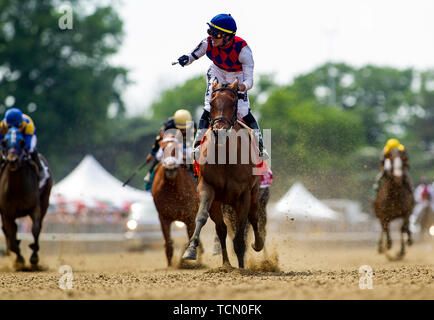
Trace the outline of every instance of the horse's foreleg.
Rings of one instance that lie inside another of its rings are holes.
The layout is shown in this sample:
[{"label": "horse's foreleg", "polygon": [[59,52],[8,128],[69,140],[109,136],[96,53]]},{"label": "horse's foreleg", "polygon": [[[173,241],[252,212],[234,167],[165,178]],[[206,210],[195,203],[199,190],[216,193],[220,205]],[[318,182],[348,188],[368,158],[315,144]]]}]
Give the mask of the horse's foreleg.
[{"label": "horse's foreleg", "polygon": [[162,231],[165,241],[165,250],[168,266],[171,266],[171,262],[173,255],[173,242],[170,235],[170,228],[171,222],[167,220],[160,217],[160,222]]},{"label": "horse's foreleg", "polygon": [[378,253],[380,253],[380,254],[384,252],[384,241],[385,227],[383,221],[381,224],[381,231],[380,238],[378,242]]},{"label": "horse's foreleg", "polygon": [[226,225],[223,218],[222,206],[220,202],[214,201],[210,209],[210,213],[211,219],[215,222],[215,226],[220,246],[222,255],[223,262],[223,266],[230,266],[226,245],[227,229]]},{"label": "horse's foreleg", "polygon": [[405,255],[405,245],[404,234],[407,233],[409,237],[408,238],[409,243],[411,242],[411,238],[409,228],[409,218],[407,217],[408,218],[404,218],[403,224],[401,228],[401,249],[399,253],[399,256],[402,257]]},{"label": "horse's foreleg", "polygon": [[5,252],[6,256],[9,256],[11,251],[10,249],[7,233],[4,226],[2,226],[2,228],[5,238],[6,250]]},{"label": "horse's foreleg", "polygon": [[[186,222],[187,230],[187,234],[188,238],[189,241],[194,233],[195,227],[195,221],[193,220]],[[202,243],[199,238],[199,242],[198,246],[199,248],[199,253],[203,254],[205,250],[204,249]],[[188,240],[187,244],[185,248],[187,248],[189,244],[189,242]]]},{"label": "horse's foreleg", "polygon": [[[248,216],[250,208],[250,193],[246,192],[240,199],[236,206],[235,210],[238,217],[236,231],[235,236],[233,242],[234,246],[234,250],[238,258],[239,268],[244,268],[244,258],[246,246],[245,243],[245,231],[247,223]],[[256,233],[255,236],[256,239]]]},{"label": "horse's foreleg", "polygon": [[[407,217],[404,221],[404,223],[403,227],[405,231],[403,231],[407,233],[408,240],[407,238],[407,243],[410,247],[413,243],[412,234],[409,227],[410,222],[409,219],[411,218]],[[405,229],[404,227],[405,225]]]},{"label": "horse's foreleg", "polygon": [[7,247],[8,247],[10,251],[14,252],[16,254],[15,267],[18,271],[24,267],[24,259],[22,255],[21,254],[19,246],[20,240],[17,240],[17,225],[14,219],[7,218],[2,215],[2,219],[3,229],[4,230],[7,242]]},{"label": "horse's foreleg", "polygon": [[183,259],[192,260],[196,260],[197,256],[196,249],[199,243],[199,238],[202,227],[205,225],[209,216],[209,212],[208,211],[214,199],[214,190],[207,184],[202,179],[198,187],[199,194],[200,200],[199,209],[196,216],[196,226],[193,235],[190,239],[189,245],[185,252],[184,251]]},{"label": "horse's foreleg", "polygon": [[392,241],[390,233],[389,223],[387,222],[386,226],[385,229],[386,227],[385,233],[386,231],[386,238],[387,240],[386,247],[388,250],[391,249],[392,245]]},{"label": "horse's foreleg", "polygon": [[36,266],[38,264],[39,260],[38,254],[39,248],[39,237],[42,226],[42,218],[39,206],[34,211],[32,215],[31,214],[32,224],[32,234],[34,238],[34,243],[30,244],[29,246],[32,250],[33,251],[31,256],[30,259],[32,266]]},{"label": "horse's foreleg", "polygon": [[241,216],[238,222],[237,227],[237,228],[233,242],[234,248],[234,250],[237,256],[238,260],[239,268],[244,268],[244,257],[246,248],[245,241],[245,230],[247,223],[247,217],[241,218]]}]

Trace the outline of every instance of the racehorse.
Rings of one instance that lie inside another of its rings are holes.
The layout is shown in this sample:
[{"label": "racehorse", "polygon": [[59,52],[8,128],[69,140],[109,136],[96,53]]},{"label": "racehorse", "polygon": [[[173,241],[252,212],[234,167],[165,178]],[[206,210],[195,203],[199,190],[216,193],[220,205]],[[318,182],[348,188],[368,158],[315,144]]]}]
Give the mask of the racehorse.
[{"label": "racehorse", "polygon": [[20,240],[17,240],[17,226],[15,219],[29,215],[32,221],[32,232],[35,242],[29,245],[33,252],[30,258],[32,269],[37,269],[39,259],[38,255],[39,247],[39,237],[41,230],[43,220],[49,205],[49,197],[53,183],[52,176],[48,168],[46,159],[40,155],[42,160],[46,166],[48,171],[48,178],[42,187],[39,186],[38,171],[37,165],[33,162],[25,149],[25,142],[23,136],[17,128],[11,127],[2,142],[2,162],[0,174],[0,210],[2,221],[2,229],[5,235],[7,248],[7,252],[13,251],[16,255],[15,266],[16,270],[22,270],[25,264],[23,256],[21,254],[19,246]]},{"label": "racehorse", "polygon": [[[216,80],[212,84],[213,93],[210,102],[211,108],[210,112],[211,116],[210,130],[205,134],[205,140],[201,146],[199,160],[199,179],[198,188],[200,203],[196,218],[196,228],[183,257],[192,260],[196,260],[196,249],[201,230],[209,216],[216,223],[216,230],[222,248],[223,266],[230,266],[226,246],[227,228],[223,219],[221,204],[231,205],[237,216],[237,223],[235,236],[233,241],[234,245],[234,250],[237,256],[239,268],[244,268],[244,260],[245,248],[244,233],[248,219],[254,229],[255,243],[251,245],[257,252],[263,249],[264,241],[259,232],[257,211],[258,207],[258,196],[260,176],[252,174],[256,165],[250,156],[253,151],[251,147],[252,138],[248,131],[242,128],[237,120],[238,86],[238,81],[227,85],[218,84]],[[221,143],[220,138],[225,135],[235,135],[236,139],[226,139],[225,143]],[[247,161],[241,161],[247,156]]]},{"label": "racehorse", "polygon": [[433,211],[429,202],[428,201],[420,214],[419,219],[418,219],[420,223],[420,232],[422,236],[422,239],[429,239],[433,236],[430,234],[430,230],[434,225],[434,211]]},{"label": "racehorse", "polygon": [[381,236],[378,245],[378,250],[380,254],[384,251],[383,238],[385,233],[387,238],[386,248],[390,249],[392,245],[392,241],[390,236],[389,223],[396,218],[403,218],[403,223],[401,229],[401,248],[398,257],[403,257],[405,254],[405,248],[404,233],[407,233],[408,237],[407,241],[408,245],[412,245],[412,236],[409,227],[409,219],[415,203],[412,190],[409,181],[406,181],[403,171],[403,164],[400,151],[396,148],[391,151],[389,156],[384,160],[384,175],[382,183],[379,188],[377,197],[373,204],[374,210],[376,215],[380,221],[382,228]]},{"label": "racehorse", "polygon": [[173,242],[170,235],[170,228],[173,221],[180,221],[186,224],[188,238],[192,237],[195,227],[195,219],[199,204],[199,198],[197,194],[195,181],[184,163],[183,158],[182,139],[180,143],[175,136],[168,133],[160,143],[160,147],[162,151],[163,155],[161,159],[161,164],[156,171],[152,188],[152,193],[155,205],[157,209],[162,230],[165,241],[165,249],[168,265],[171,266],[173,251]]}]

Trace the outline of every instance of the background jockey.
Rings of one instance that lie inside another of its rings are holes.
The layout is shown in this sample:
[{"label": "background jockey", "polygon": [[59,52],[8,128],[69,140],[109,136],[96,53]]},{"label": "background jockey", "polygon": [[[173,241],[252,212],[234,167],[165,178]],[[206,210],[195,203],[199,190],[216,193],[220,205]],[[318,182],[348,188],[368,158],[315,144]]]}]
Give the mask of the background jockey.
[{"label": "background jockey", "polygon": [[212,92],[212,83],[216,78],[219,83],[232,83],[237,79],[239,83],[239,91],[244,93],[244,97],[238,100],[238,108],[239,118],[242,118],[250,128],[254,129],[255,133],[259,139],[259,148],[260,156],[265,159],[269,157],[263,146],[262,136],[257,122],[250,111],[250,106],[247,91],[253,87],[253,78],[254,62],[251,49],[242,38],[235,36],[237,29],[236,22],[230,14],[219,14],[209,22],[208,37],[202,40],[196,48],[188,55],[181,56],[178,60],[179,64],[184,67],[189,64],[205,55],[213,62],[209,68],[207,74],[207,87],[205,95],[205,101],[204,110],[199,123],[198,133],[193,147],[197,148],[210,123],[210,100]]},{"label": "background jockey", "polygon": [[37,139],[36,134],[35,136],[36,129],[32,120],[28,115],[22,113],[20,109],[16,108],[12,108],[7,110],[5,114],[5,118],[1,121],[0,126],[0,137],[2,140],[9,130],[9,128],[13,126],[19,129],[20,132],[24,135],[25,145],[25,149],[30,155],[32,159],[37,165],[39,170],[38,175],[41,181],[45,176],[45,170],[44,170],[37,151],[36,149]]},{"label": "background jockey", "polygon": [[376,181],[374,187],[375,192],[377,192],[379,187],[380,182],[384,175],[384,163],[385,159],[389,156],[390,151],[395,148],[396,148],[400,151],[403,164],[403,174],[404,180],[410,189],[410,190],[414,190],[413,189],[411,182],[408,176],[408,170],[410,169],[409,160],[408,154],[404,146],[395,138],[390,138],[387,142],[383,150],[382,156],[380,164],[381,168],[381,172],[376,176]]},{"label": "background jockey", "polygon": [[428,206],[430,206],[432,211],[434,211],[434,189],[432,185],[431,185],[426,177],[422,177],[420,183],[416,188],[414,194],[416,205],[414,209],[413,213],[410,217],[412,224],[416,224],[422,211]]},{"label": "background jockey", "polygon": [[[175,112],[174,116],[169,118],[161,127],[159,133],[156,137],[152,148],[146,159],[146,164],[153,160],[153,162],[147,174],[144,179],[145,183],[150,183],[151,177],[152,172],[159,160],[155,157],[160,147],[159,143],[163,139],[165,131],[171,129],[179,129],[183,136],[183,144],[185,149],[187,145],[187,130],[193,129],[193,133],[188,135],[193,139],[196,133],[197,128],[195,122],[193,122],[192,117],[189,111],[184,109],[180,109]],[[192,141],[188,141],[188,145],[193,145],[193,140]],[[189,122],[193,124],[194,127],[188,126]]]}]

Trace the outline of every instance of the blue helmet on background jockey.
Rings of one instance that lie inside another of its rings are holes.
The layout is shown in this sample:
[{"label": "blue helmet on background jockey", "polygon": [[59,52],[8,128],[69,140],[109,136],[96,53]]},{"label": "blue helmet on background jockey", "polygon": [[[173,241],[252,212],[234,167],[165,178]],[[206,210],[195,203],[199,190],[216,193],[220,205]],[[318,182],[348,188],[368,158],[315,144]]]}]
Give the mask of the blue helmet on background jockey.
[{"label": "blue helmet on background jockey", "polygon": [[210,29],[208,30],[208,34],[215,37],[216,38],[220,38],[225,35],[229,35],[234,36],[237,30],[236,22],[230,14],[220,14],[216,16],[211,20],[211,21],[207,23],[209,25]]},{"label": "blue helmet on background jockey", "polygon": [[19,127],[23,121],[23,114],[21,110],[17,108],[12,108],[8,110],[7,111],[5,115],[5,119],[8,125]]}]

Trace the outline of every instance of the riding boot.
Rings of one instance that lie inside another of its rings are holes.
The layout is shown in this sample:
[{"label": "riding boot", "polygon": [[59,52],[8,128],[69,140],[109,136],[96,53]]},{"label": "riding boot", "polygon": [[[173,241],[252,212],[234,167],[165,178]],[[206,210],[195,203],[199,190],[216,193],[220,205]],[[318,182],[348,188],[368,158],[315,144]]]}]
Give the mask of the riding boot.
[{"label": "riding boot", "polygon": [[270,158],[269,157],[268,153],[265,148],[264,148],[262,135],[258,124],[256,120],[250,111],[249,111],[248,115],[244,117],[243,116],[243,120],[247,123],[245,124],[254,130],[255,139],[258,141],[259,156],[262,160],[266,160]]},{"label": "riding boot", "polygon": [[149,170],[147,174],[144,178],[145,183],[150,183],[151,179],[151,176],[153,171],[155,167],[159,162],[158,160],[154,158],[154,159]]},{"label": "riding boot", "polygon": [[31,153],[30,154],[33,161],[37,164],[38,168],[38,175],[39,181],[41,181],[43,180],[45,176],[45,172],[40,159],[39,156],[38,152],[36,150]]},{"label": "riding boot", "polygon": [[199,150],[200,144],[210,124],[210,112],[204,110],[199,122],[198,128],[193,146],[193,154],[195,154]]}]

